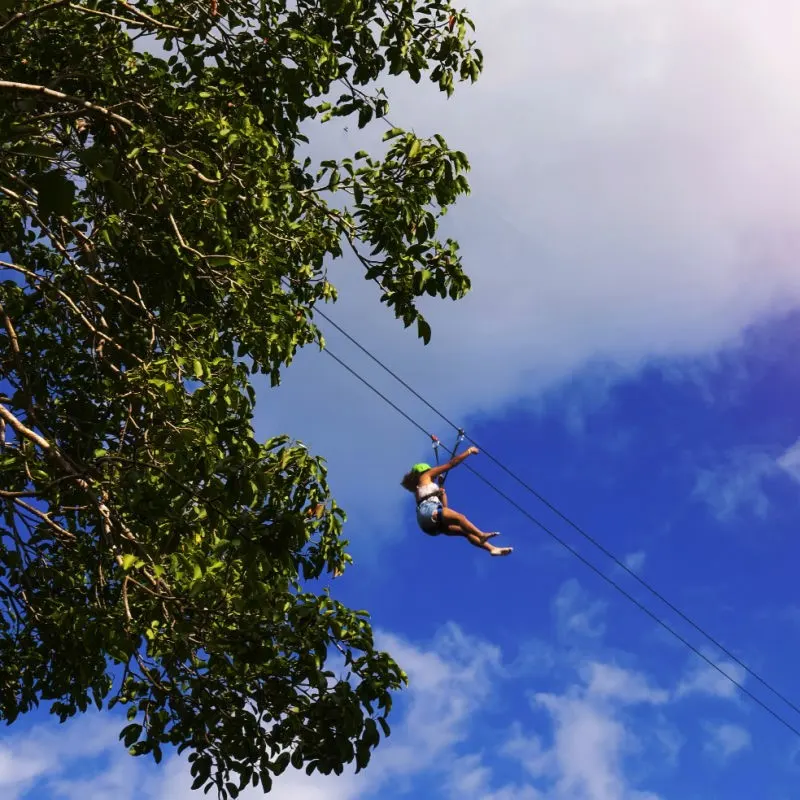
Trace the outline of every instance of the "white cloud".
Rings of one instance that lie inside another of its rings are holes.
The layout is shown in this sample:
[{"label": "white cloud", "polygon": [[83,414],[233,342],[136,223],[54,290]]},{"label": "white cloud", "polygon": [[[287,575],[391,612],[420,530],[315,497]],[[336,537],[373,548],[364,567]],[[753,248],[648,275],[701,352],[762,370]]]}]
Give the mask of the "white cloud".
[{"label": "white cloud", "polygon": [[704,745],[704,750],[718,761],[727,761],[733,756],[751,747],[751,737],[748,731],[741,726],[729,723],[706,725],[707,739]]},{"label": "white cloud", "polygon": [[800,482],[800,438],[796,443],[789,448],[778,458],[777,462],[778,466],[796,480]]},{"label": "white cloud", "polygon": [[553,601],[553,609],[556,620],[557,629],[561,637],[567,637],[572,635],[595,638],[601,637],[605,631],[605,623],[603,618],[607,604],[602,601],[590,599],[576,579],[570,579],[562,584]]},{"label": "white cloud", "polygon": [[449,624],[438,636],[431,650],[423,650],[392,634],[384,633],[376,640],[379,648],[389,651],[408,674],[411,688],[408,706],[401,729],[393,733],[391,746],[377,754],[373,771],[387,778],[411,774],[434,766],[444,754],[469,735],[466,724],[470,718],[486,701],[493,691],[493,680],[502,673],[500,650],[487,642],[465,635],[457,625]]},{"label": "white cloud", "polygon": [[[138,766],[132,758],[121,747],[117,746],[117,752],[112,752],[104,768],[99,769],[96,774],[78,778],[65,774],[50,781],[48,787],[52,800],[107,800],[112,797],[116,800],[132,800],[136,797],[147,792],[147,786],[139,786],[137,792],[137,781],[140,777]],[[151,778],[147,783],[151,786],[156,782]],[[117,744],[112,738],[111,743]]]},{"label": "white cloud", "polygon": [[678,728],[667,720],[662,713],[653,728],[653,734],[655,741],[659,747],[662,760],[671,767],[676,767],[680,753],[686,741],[685,737],[681,734]]},{"label": "white cloud", "polygon": [[447,793],[455,800],[545,800],[545,796],[532,786],[528,784],[510,784],[497,788],[493,788],[493,770],[484,763],[480,755],[473,754],[454,760],[451,765],[451,773],[446,786]]},{"label": "white cloud", "polygon": [[549,712],[554,729],[553,744],[549,749],[543,749],[539,740],[526,741],[518,737],[509,748],[516,754],[534,777],[548,777],[552,782],[547,796],[556,800],[631,800],[657,797],[634,787],[625,771],[625,758],[632,754],[640,755],[645,743],[633,730],[632,720],[623,716],[623,710],[631,706],[658,707],[668,702],[669,693],[651,687],[646,677],[640,673],[610,664],[593,663],[583,670],[583,682],[562,693],[537,693],[534,698],[535,705]]},{"label": "white cloud", "polygon": [[587,693],[598,698],[617,701],[622,705],[645,703],[660,705],[666,703],[669,699],[669,692],[651,686],[644,675],[627,670],[613,664],[592,662],[582,670],[583,676],[587,684]]},{"label": "white cloud", "polygon": [[626,732],[624,726],[611,714],[583,698],[543,694],[536,697],[536,702],[550,712],[555,730],[555,741],[551,755],[553,765],[550,770],[557,773],[555,792],[557,797],[576,795],[592,800],[615,800],[623,795],[624,782],[619,761],[626,742]]},{"label": "white cloud", "polygon": [[[794,197],[800,178],[800,97],[792,86],[800,61],[793,31],[800,9],[789,0],[731,6],[718,0],[617,0],[613,2],[497,0],[474,7],[479,42],[486,56],[486,73],[474,87],[463,86],[447,103],[432,90],[393,81],[392,119],[424,133],[440,130],[472,159],[474,193],[447,217],[448,232],[459,237],[474,290],[461,304],[432,300],[425,303],[435,334],[427,349],[377,304],[377,291],[351,263],[338,265],[332,274],[342,290],[341,302],[328,312],[456,422],[468,425],[471,415],[494,412],[516,399],[534,398],[593,364],[601,387],[654,358],[701,357],[735,341],[750,326],[800,304],[800,275],[795,256],[800,238],[800,207]],[[261,399],[268,407],[260,418],[263,430],[289,429],[329,457],[335,489],[358,523],[377,502],[399,508],[406,497],[396,484],[407,465],[426,455],[427,440],[328,358],[308,351],[287,374],[283,388]],[[433,432],[448,434],[446,426],[326,325],[331,346]],[[379,531],[366,524],[367,534],[350,525],[354,541],[365,549],[400,531],[390,526]],[[318,144],[336,152],[362,141],[332,130]],[[453,479],[453,503],[470,508],[460,477]],[[415,529],[410,510],[402,505],[409,530]],[[369,492],[362,487],[368,464]]]},{"label": "white cloud", "polygon": [[14,747],[3,745],[0,749],[0,786],[6,792],[18,792],[31,783],[39,776],[47,771],[48,761],[43,751],[31,752],[30,748],[21,747],[18,745]]},{"label": "white cloud", "polygon": [[722,522],[732,521],[743,514],[751,514],[764,519],[772,508],[766,485],[769,480],[783,473],[800,482],[800,439],[777,458],[769,452],[752,448],[741,448],[730,453],[719,466],[699,470],[693,493],[704,501],[716,518]]},{"label": "white cloud", "polygon": [[736,663],[728,661],[714,661],[725,674],[706,663],[694,658],[686,673],[677,686],[675,692],[677,699],[693,695],[706,695],[717,698],[726,699],[736,698],[739,690],[729,678],[744,686],[747,675],[745,670]]},{"label": "white cloud", "polygon": [[693,493],[704,501],[716,518],[722,522],[730,521],[742,514],[752,514],[760,518],[766,518],[770,508],[770,501],[764,486],[764,480],[776,472],[776,461],[766,453],[742,450],[732,453],[725,464],[717,468],[699,470]]},{"label": "white cloud", "polygon": [[[54,797],[66,796],[57,788],[58,782],[67,770],[84,761],[101,755],[108,748],[109,744],[116,745],[119,728],[118,720],[114,723],[92,711],[59,728],[43,724],[35,726],[25,733],[0,740],[0,795],[6,800],[16,800],[23,797],[32,786],[42,781],[51,782]],[[92,796],[86,794],[87,800]]]},{"label": "white cloud", "polygon": [[643,551],[638,551],[626,555],[623,560],[623,563],[632,571],[638,574],[643,569],[646,559],[646,553]]}]

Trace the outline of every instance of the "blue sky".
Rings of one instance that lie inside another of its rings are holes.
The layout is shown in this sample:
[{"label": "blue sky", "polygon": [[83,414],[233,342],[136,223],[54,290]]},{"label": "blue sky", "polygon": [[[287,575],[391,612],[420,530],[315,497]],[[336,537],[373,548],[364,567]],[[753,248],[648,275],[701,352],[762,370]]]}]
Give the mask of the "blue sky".
[{"label": "blue sky", "polygon": [[[423,134],[438,131],[471,156],[473,195],[448,215],[446,232],[459,238],[474,290],[462,303],[426,302],[435,338],[427,349],[393,320],[351,262],[336,265],[331,277],[341,290],[341,301],[326,311],[487,448],[795,703],[800,606],[794,590],[800,491],[797,343],[800,318],[799,96],[795,86],[800,60],[795,41],[800,9],[788,0],[722,3],[717,0],[497,0],[474,8],[487,68],[481,82],[446,103],[428,88],[392,83],[392,119]],[[800,772],[800,741],[463,469],[449,478],[450,502],[516,549],[508,559],[493,559],[460,541],[429,539],[416,529],[411,498],[398,485],[407,466],[432,454],[424,437],[323,354],[300,354],[276,392],[259,385],[258,434],[292,433],[327,458],[337,499],[346,509],[355,565],[331,586],[338,599],[371,612],[382,643],[410,673],[411,687],[397,702],[392,736],[363,775],[329,779],[286,773],[272,797],[307,800],[412,797],[476,800],[704,800],[739,798],[791,800]],[[60,727],[41,712],[0,733],[0,795],[11,800],[178,799],[193,797],[184,765],[172,757],[159,766],[129,758],[116,740],[120,720],[93,714]],[[481,455],[470,462],[799,729],[800,718],[719,653]],[[323,321],[330,348],[448,443],[452,432]],[[321,154],[343,155],[365,144],[353,131],[328,130],[314,137]]]}]

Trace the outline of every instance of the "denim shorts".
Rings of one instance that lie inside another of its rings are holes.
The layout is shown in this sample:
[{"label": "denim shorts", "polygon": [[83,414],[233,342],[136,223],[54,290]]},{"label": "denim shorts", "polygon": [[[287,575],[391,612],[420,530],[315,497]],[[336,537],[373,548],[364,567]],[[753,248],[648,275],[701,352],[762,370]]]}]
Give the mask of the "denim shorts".
[{"label": "denim shorts", "polygon": [[[441,502],[438,499],[433,498],[422,501],[417,507],[417,520],[420,527],[423,531],[431,535],[435,535],[441,532],[441,527],[442,519],[441,512],[443,507]],[[437,520],[433,521],[433,515],[439,513]]]}]

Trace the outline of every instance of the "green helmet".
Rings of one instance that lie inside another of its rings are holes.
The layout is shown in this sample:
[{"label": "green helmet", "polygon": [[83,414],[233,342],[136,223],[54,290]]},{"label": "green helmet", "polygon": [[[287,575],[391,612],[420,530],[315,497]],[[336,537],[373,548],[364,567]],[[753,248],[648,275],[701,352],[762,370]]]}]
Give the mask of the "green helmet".
[{"label": "green helmet", "polygon": [[411,468],[411,472],[420,474],[425,472],[432,468],[428,463],[417,463]]}]

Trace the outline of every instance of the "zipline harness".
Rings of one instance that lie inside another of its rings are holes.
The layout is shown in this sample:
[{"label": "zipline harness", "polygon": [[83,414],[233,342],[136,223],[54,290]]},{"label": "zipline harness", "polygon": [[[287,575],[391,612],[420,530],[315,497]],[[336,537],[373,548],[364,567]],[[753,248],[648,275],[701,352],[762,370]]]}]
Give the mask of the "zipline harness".
[{"label": "zipline harness", "polygon": [[[465,438],[465,431],[459,427],[456,441],[452,451],[448,451],[445,447],[445,451],[449,453],[449,458],[453,458],[455,456],[460,444]],[[431,434],[432,445],[434,450],[437,467],[440,463],[439,454],[439,447],[443,446],[438,438],[435,434]],[[447,475],[450,473],[446,472],[437,478],[438,485],[443,488]]]}]

